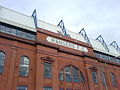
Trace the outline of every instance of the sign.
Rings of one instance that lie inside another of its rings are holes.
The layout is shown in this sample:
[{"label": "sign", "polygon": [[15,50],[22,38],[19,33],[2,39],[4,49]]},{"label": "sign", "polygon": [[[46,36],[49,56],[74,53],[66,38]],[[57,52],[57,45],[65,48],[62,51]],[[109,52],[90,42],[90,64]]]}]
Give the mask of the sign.
[{"label": "sign", "polygon": [[78,50],[84,52],[88,52],[88,49],[85,47],[75,44],[62,40],[52,37],[48,36],[47,35],[46,39],[48,42],[60,45],[66,47]]}]

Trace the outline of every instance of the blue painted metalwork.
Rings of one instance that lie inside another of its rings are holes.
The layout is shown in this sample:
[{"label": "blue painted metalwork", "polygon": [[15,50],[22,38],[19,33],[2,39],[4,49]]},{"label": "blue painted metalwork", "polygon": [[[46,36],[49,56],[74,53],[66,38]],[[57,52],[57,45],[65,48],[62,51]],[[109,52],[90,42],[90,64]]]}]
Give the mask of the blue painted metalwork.
[{"label": "blue painted metalwork", "polygon": [[71,37],[69,36],[71,35],[67,34],[64,24],[63,20],[61,20],[57,26],[61,28],[64,35],[65,36]]},{"label": "blue painted metalwork", "polygon": [[117,43],[115,42],[117,41],[113,41],[110,45],[112,45],[119,53],[120,51],[120,49]]},{"label": "blue painted metalwork", "polygon": [[37,17],[36,8],[33,12],[31,17],[33,17],[35,26],[37,28],[38,27],[37,22]]},{"label": "blue painted metalwork", "polygon": [[77,34],[81,34],[87,42],[88,43],[90,44],[90,41],[83,27],[80,32]]},{"label": "blue painted metalwork", "polygon": [[109,47],[108,49],[107,45],[101,35],[97,37],[96,40],[98,40],[109,53]]}]

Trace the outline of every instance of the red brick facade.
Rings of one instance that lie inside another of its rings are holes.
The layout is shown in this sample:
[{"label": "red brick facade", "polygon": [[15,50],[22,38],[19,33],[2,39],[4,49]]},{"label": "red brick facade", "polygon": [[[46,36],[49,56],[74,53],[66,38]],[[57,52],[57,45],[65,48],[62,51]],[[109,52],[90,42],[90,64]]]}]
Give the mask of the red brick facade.
[{"label": "red brick facade", "polygon": [[[6,54],[5,60],[4,71],[0,75],[0,90],[16,90],[17,86],[23,85],[24,86],[28,86],[28,90],[43,90],[43,87],[46,86],[52,87],[52,90],[59,90],[59,88],[64,88],[64,90],[68,90],[66,89],[68,88],[72,90],[120,90],[120,65],[118,64],[109,62],[105,63],[107,61],[98,58],[94,55],[92,46],[88,44],[78,41],[68,37],[62,36],[58,34],[50,32],[46,30],[37,29],[36,40],[37,41],[33,41],[18,37],[1,33],[0,34],[0,51],[2,51]],[[72,82],[60,81],[59,78],[59,71],[63,69],[64,67],[70,65],[76,67],[82,72],[85,78],[85,83],[77,82],[79,83]],[[83,52],[73,49],[71,49],[66,47],[51,43],[46,41],[47,36],[55,37],[56,38],[82,46],[86,47],[88,50],[88,52]],[[30,61],[28,77],[20,77],[19,74],[19,69],[20,59],[23,55],[28,57]],[[44,70],[43,63],[46,62],[51,62],[52,66],[52,78],[44,78]],[[102,69],[105,73],[107,85],[105,86],[102,85],[101,80],[100,72]],[[112,86],[112,80],[111,82],[110,72],[114,73],[117,84],[117,86],[116,87]],[[98,83],[96,84],[93,83],[92,74],[91,74],[93,70],[95,70],[97,74]]]}]

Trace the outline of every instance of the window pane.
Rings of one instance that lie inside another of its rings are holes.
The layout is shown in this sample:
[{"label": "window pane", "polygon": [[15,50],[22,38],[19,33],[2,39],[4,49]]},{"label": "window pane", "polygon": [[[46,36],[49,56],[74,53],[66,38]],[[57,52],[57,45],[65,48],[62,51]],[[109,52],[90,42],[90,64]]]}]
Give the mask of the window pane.
[{"label": "window pane", "polygon": [[0,52],[0,73],[2,73],[4,68],[5,55],[3,52]]},{"label": "window pane", "polygon": [[28,90],[27,87],[28,86],[19,86],[18,85],[17,90]]},{"label": "window pane", "polygon": [[47,63],[44,63],[44,77],[47,78],[51,78],[52,77],[51,70],[51,64]]},{"label": "window pane", "polygon": [[80,79],[81,83],[85,83],[85,78],[82,72],[80,72]]},{"label": "window pane", "polygon": [[20,67],[19,76],[28,76],[29,66],[29,59],[27,57],[23,56],[22,55],[20,62]]},{"label": "window pane", "polygon": [[59,72],[59,80],[63,80],[63,70]]},{"label": "window pane", "polygon": [[22,37],[23,37],[23,32],[19,30],[17,30],[17,36]]},{"label": "window pane", "polygon": [[105,73],[104,72],[100,72],[101,74],[102,85],[106,86],[106,82]]},{"label": "window pane", "polygon": [[98,82],[96,72],[93,71],[92,74],[92,76],[94,84],[98,84]]},{"label": "window pane", "polygon": [[115,88],[117,85],[115,77],[113,73],[112,72],[110,73],[112,84]]},{"label": "window pane", "polygon": [[11,34],[11,28],[7,27],[6,28],[6,33]]},{"label": "window pane", "polygon": [[95,51],[95,56],[99,58],[101,58],[101,54],[96,52]]},{"label": "window pane", "polygon": [[73,79],[71,77],[70,66],[66,66],[65,69],[65,77],[67,82],[69,82]]},{"label": "window pane", "polygon": [[0,25],[0,32],[6,32],[6,27],[2,25]]},{"label": "window pane", "polygon": [[12,35],[16,35],[16,29],[11,29],[11,33]]},{"label": "window pane", "polygon": [[73,90],[69,88],[68,88],[65,90]]},{"label": "window pane", "polygon": [[44,87],[44,90],[52,90],[52,88],[50,87]]},{"label": "window pane", "polygon": [[79,72],[77,68],[73,67],[72,67],[73,79],[74,82],[79,82],[80,81],[79,76]]}]

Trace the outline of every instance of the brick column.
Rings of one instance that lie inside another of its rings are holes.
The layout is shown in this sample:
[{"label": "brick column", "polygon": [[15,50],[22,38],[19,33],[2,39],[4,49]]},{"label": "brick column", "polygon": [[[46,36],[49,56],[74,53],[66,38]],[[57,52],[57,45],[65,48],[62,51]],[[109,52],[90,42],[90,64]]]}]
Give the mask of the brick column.
[{"label": "brick column", "polygon": [[[6,90],[12,90],[13,82],[14,74],[15,66],[16,56],[17,52],[17,48],[16,47],[12,47],[12,52],[10,53],[12,53],[10,57],[11,61],[10,59],[10,64],[8,78]],[[15,40],[13,43],[14,46],[17,46],[18,44],[17,40],[16,42]]]}]

